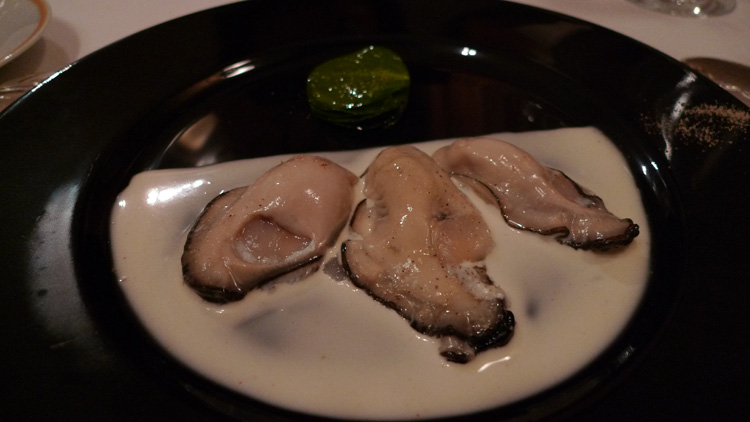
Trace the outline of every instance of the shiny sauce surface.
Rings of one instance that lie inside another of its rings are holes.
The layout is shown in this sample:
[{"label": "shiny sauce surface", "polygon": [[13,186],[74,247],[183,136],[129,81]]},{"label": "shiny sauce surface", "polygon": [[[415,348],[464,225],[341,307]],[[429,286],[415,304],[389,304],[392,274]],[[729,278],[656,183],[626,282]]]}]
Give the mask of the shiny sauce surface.
[{"label": "shiny sauce surface", "polygon": [[[188,232],[207,203],[222,191],[251,184],[258,176],[288,157],[278,156],[231,162],[200,168],[149,171],[136,175],[114,205],[111,226],[112,250],[119,283],[139,319],[156,340],[178,360],[209,379],[248,396],[297,411],[349,419],[405,419],[455,415],[499,406],[530,396],[565,380],[598,356],[622,330],[639,303],[647,283],[649,268],[650,232],[640,195],[623,156],[604,134],[592,128],[573,128],[548,131],[488,135],[523,147],[545,165],[560,170],[602,198],[611,213],[635,220],[642,232],[628,247],[614,253],[583,252],[557,243],[553,238],[510,228],[496,209],[467,192],[491,228],[496,247],[486,261],[489,275],[505,292],[507,303],[517,322],[515,334],[508,345],[483,352],[467,364],[449,363],[437,353],[439,340],[418,333],[401,317],[352,285],[349,280],[322,270],[301,281],[254,290],[239,302],[221,305],[207,303],[183,283],[180,259]],[[318,154],[333,160],[357,174],[362,174],[379,149]],[[415,144],[428,154],[451,141],[447,140]],[[338,246],[331,249],[326,261],[339,255]]]}]

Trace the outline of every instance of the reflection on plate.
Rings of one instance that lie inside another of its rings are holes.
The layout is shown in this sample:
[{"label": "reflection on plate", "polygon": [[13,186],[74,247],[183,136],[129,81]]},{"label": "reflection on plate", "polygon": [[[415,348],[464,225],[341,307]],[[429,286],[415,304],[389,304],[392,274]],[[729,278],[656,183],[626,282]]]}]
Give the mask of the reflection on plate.
[{"label": "reflection on plate", "polygon": [[5,0],[0,2],[0,67],[10,62],[33,45],[41,36],[48,22],[50,13],[49,8],[44,0]]},{"label": "reflection on plate", "polygon": [[[621,335],[592,364],[558,386],[531,399],[478,414],[483,419],[534,418],[573,413],[576,420],[628,419],[743,418],[733,398],[750,393],[749,374],[743,349],[750,283],[741,282],[750,271],[743,245],[750,234],[745,215],[750,206],[747,140],[750,126],[747,109],[732,96],[684,66],[636,42],[586,22],[508,2],[490,0],[334,1],[323,15],[308,1],[241,2],[189,16],[145,31],[84,58],[0,113],[2,216],[1,230],[3,277],[0,314],[0,372],[15,385],[0,410],[22,419],[170,419],[217,420],[226,416],[257,420],[299,420],[302,415],[249,399],[212,383],[181,365],[157,345],[134,316],[117,285],[109,245],[109,213],[116,196],[136,172],[152,168],[186,167],[232,160],[298,152],[343,150],[495,132],[516,132],[592,125],[607,135],[623,153],[640,189],[652,232],[651,277],[641,305]],[[314,65],[368,43],[382,44],[397,50],[410,68],[413,83],[409,106],[399,123],[384,131],[354,132],[332,127],[311,117],[304,98],[304,79]]]}]

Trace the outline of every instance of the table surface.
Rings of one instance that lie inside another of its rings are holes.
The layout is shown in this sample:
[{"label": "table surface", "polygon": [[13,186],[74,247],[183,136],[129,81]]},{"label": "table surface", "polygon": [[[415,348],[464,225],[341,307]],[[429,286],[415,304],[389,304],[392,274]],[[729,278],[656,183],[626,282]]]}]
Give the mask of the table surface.
[{"label": "table surface", "polygon": [[[51,9],[51,19],[42,38],[27,51],[0,69],[0,84],[32,74],[53,72],[105,46],[139,31],[169,20],[205,9],[235,2],[231,0],[137,0],[46,0]],[[734,61],[750,66],[750,0],[737,0],[737,8],[728,15],[704,19],[677,17],[642,9],[624,0],[517,0],[517,2],[544,8],[586,20],[619,32],[653,47],[679,60],[691,57],[712,57]]]}]

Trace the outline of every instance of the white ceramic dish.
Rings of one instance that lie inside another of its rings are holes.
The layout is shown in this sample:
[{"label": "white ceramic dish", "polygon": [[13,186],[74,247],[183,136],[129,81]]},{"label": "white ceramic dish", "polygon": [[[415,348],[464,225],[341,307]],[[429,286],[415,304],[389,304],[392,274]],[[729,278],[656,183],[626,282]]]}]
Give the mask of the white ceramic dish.
[{"label": "white ceramic dish", "polygon": [[5,0],[0,2],[0,67],[10,62],[33,45],[41,36],[49,20],[50,14],[50,8],[44,0]]}]

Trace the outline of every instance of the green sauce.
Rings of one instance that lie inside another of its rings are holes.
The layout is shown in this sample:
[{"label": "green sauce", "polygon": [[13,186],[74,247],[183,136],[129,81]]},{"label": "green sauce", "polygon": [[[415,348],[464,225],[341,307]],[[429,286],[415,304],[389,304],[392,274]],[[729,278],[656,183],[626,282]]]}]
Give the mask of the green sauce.
[{"label": "green sauce", "polygon": [[399,56],[387,48],[375,46],[370,46],[357,52],[330,60],[316,67],[310,74],[307,81],[307,96],[313,114],[325,120],[338,125],[359,129],[365,129],[390,126],[396,122],[403,112],[407,102],[410,80],[408,69]]}]

